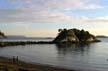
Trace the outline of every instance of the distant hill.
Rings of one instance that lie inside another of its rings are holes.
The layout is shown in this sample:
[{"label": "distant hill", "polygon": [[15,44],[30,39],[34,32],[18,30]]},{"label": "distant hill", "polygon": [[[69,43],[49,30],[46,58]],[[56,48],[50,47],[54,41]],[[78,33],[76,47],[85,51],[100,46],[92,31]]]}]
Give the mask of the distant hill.
[{"label": "distant hill", "polygon": [[27,38],[27,37],[19,35],[7,35],[7,38],[13,38],[11,39],[16,38],[14,39],[19,38]]},{"label": "distant hill", "polygon": [[108,38],[108,36],[102,35],[99,35],[95,37],[99,38]]},{"label": "distant hill", "polygon": [[12,39],[54,39],[51,37],[28,37],[20,35],[7,35],[7,38]]}]

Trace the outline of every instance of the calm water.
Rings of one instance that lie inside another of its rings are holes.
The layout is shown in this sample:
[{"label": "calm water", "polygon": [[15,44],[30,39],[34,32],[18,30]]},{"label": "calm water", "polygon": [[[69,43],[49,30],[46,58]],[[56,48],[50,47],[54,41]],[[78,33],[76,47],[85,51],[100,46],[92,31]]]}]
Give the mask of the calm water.
[{"label": "calm water", "polygon": [[52,41],[54,39],[46,38],[4,38],[6,39],[2,38],[4,39],[0,39],[0,41],[4,42],[7,41]]},{"label": "calm water", "polygon": [[34,45],[18,46],[12,46],[8,47],[0,48],[0,56],[8,57],[12,58],[14,56],[19,56],[19,59],[27,62],[38,63],[46,64],[60,67],[78,70],[85,71],[108,71],[108,60],[107,62],[108,56],[108,38],[101,38],[102,42],[89,44],[87,45],[57,45],[53,44],[47,45],[49,44],[39,45]]}]

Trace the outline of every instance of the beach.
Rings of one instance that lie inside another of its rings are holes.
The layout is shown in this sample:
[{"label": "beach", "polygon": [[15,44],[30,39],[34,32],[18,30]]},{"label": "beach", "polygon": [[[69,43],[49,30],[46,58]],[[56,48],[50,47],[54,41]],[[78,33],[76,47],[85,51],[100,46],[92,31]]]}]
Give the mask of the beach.
[{"label": "beach", "polygon": [[12,59],[14,58],[10,59],[12,58],[0,57],[0,71],[2,70],[3,71],[75,71],[77,70],[72,70],[61,68],[56,67],[47,65],[38,64],[34,64],[28,63],[18,60],[15,61],[15,60]]}]

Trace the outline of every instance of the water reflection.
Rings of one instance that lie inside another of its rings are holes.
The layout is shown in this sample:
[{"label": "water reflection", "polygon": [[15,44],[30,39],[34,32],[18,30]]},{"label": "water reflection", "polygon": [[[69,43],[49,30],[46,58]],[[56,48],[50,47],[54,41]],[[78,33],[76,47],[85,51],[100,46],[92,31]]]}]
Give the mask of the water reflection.
[{"label": "water reflection", "polygon": [[82,54],[82,55],[86,53],[87,55],[89,53],[90,47],[89,49],[90,45],[91,44],[56,44],[59,56],[60,55],[65,55],[74,53],[75,54]]}]

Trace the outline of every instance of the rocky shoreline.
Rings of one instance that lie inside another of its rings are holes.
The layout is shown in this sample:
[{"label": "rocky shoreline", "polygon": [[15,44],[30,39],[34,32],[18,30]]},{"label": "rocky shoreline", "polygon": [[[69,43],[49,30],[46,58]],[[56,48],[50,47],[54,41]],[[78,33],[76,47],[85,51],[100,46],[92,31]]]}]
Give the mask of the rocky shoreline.
[{"label": "rocky shoreline", "polygon": [[76,42],[78,43],[74,42],[58,42],[48,41],[37,41],[39,42],[31,41],[12,41],[0,42],[0,47],[12,46],[16,46],[20,45],[24,46],[25,45],[38,44],[64,44],[65,43],[65,44],[69,43],[73,44],[77,44],[80,43],[78,44],[83,43],[89,43],[100,42],[100,40],[95,40],[97,41],[87,42]]},{"label": "rocky shoreline", "polygon": [[32,41],[10,41],[6,42],[0,42],[0,47],[12,46],[25,45],[38,44],[54,44],[54,42],[48,41],[40,41],[36,42]]}]

